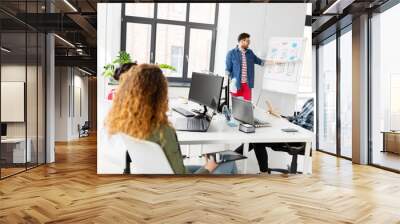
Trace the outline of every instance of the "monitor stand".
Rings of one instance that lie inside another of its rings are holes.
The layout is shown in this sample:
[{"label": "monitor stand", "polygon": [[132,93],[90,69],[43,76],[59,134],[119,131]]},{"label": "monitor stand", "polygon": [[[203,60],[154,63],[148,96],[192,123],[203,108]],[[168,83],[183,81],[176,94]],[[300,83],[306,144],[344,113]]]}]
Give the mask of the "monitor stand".
[{"label": "monitor stand", "polygon": [[194,116],[194,118],[199,119],[204,119],[209,121],[210,119],[208,115],[207,116],[207,111],[208,111],[206,106],[203,105],[204,109],[202,112],[200,110],[198,114]]}]

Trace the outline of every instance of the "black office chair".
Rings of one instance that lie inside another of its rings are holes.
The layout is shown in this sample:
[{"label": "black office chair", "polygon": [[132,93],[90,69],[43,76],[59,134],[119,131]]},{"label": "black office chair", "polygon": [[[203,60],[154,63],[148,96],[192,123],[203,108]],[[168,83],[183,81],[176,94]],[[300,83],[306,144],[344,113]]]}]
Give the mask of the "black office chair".
[{"label": "black office chair", "polygon": [[229,87],[229,82],[230,82],[228,79],[228,85],[222,87],[222,90],[224,90],[224,97],[221,97],[221,102],[218,108],[218,112],[220,112],[221,114],[223,106],[226,105],[229,109],[229,100],[230,96]]},{"label": "black office chair", "polygon": [[131,172],[130,165],[132,161],[128,151],[126,151],[125,160],[125,166],[123,174],[131,174]]},{"label": "black office chair", "polygon": [[82,126],[78,125],[79,137],[79,138],[81,137],[85,137],[89,136],[90,125],[89,121],[85,121],[85,122]]},{"label": "black office chair", "polygon": [[276,147],[270,148],[275,151],[287,152],[290,156],[291,154],[292,158],[290,166],[288,166],[288,169],[274,168],[270,168],[268,167],[267,171],[269,174],[273,171],[276,172],[280,172],[286,174],[297,174],[297,163],[298,155],[304,155],[305,153],[305,143],[286,143],[282,145],[282,147]]}]

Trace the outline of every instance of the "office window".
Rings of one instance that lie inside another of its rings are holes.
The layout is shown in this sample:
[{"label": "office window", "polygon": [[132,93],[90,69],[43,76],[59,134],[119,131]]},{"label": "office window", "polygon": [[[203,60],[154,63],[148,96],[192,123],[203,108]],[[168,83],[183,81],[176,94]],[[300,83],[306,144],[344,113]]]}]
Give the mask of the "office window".
[{"label": "office window", "polygon": [[318,76],[319,74],[318,103],[319,107],[318,112],[318,148],[324,151],[336,154],[336,131],[337,133],[336,124],[336,38],[327,43],[320,45],[318,54],[319,58],[318,62],[319,66]]},{"label": "office window", "polygon": [[391,74],[390,77],[390,129],[393,130],[400,130],[400,102],[399,98],[400,94],[400,73],[396,73],[398,74]]},{"label": "office window", "polygon": [[[169,64],[175,67],[177,71],[164,70],[169,81],[178,82],[190,82],[192,71],[214,71],[214,64],[213,60],[215,52],[216,19],[217,19],[218,4],[212,3],[208,4],[169,3],[146,4],[128,3],[123,5],[122,35],[121,46],[121,50],[125,50],[131,54],[133,60],[137,60],[140,63],[146,62],[148,63]],[[157,12],[156,14],[150,12]]]},{"label": "office window", "polygon": [[157,13],[157,18],[160,19],[172,20],[185,21],[186,19],[186,10],[187,4],[185,3],[160,3],[162,4],[158,4]]},{"label": "office window", "polygon": [[371,36],[372,46],[371,62],[372,69],[370,82],[371,90],[370,104],[371,106],[370,118],[371,122],[370,126],[371,138],[371,161],[373,164],[397,170],[400,170],[400,132],[391,132],[400,130],[400,78],[399,59],[400,45],[398,44],[400,37],[400,33],[393,27],[397,27],[400,20],[400,6],[399,4],[379,14],[375,14],[371,19]]},{"label": "office window", "polygon": [[137,3],[133,4],[127,4],[125,14],[130,16],[145,17],[152,18],[154,15],[154,3]]},{"label": "office window", "polygon": [[190,10],[191,8],[189,20],[191,22],[202,23],[213,24],[215,19],[215,14],[216,4],[214,3],[191,3],[190,6]]},{"label": "office window", "polygon": [[138,61],[138,63],[150,63],[151,40],[151,24],[133,23],[127,23],[127,30],[126,37],[128,41],[126,43],[126,51],[130,54],[133,59]]},{"label": "office window", "polygon": [[204,72],[204,71],[208,72],[210,65],[211,51],[212,35],[212,31],[208,30],[198,29],[190,29],[190,35],[191,33],[189,48],[189,55],[188,62],[189,60],[188,71],[188,77],[192,77],[192,72]]},{"label": "office window", "polygon": [[[155,63],[165,63],[170,64],[176,68],[177,72],[171,71],[167,71],[166,75],[170,77],[178,77],[182,74],[183,70],[183,60],[184,58],[183,51],[178,50],[179,48],[184,49],[185,31],[185,27],[183,26],[162,24],[158,24],[157,26],[156,49],[155,53],[156,56]],[[174,61],[174,64],[171,62]],[[174,58],[174,60],[171,59]]]},{"label": "office window", "polygon": [[352,157],[352,34],[351,30],[341,35],[340,40],[340,122],[341,148],[340,146],[341,155],[350,158]]}]

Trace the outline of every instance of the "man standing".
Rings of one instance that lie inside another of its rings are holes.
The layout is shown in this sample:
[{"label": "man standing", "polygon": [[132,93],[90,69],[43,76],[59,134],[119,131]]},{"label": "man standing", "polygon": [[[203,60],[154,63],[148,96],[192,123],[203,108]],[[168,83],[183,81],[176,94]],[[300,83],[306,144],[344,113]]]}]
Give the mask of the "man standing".
[{"label": "man standing", "polygon": [[[232,81],[235,88],[231,88],[231,92],[232,96],[238,97],[242,97],[246,100],[251,101],[251,90],[254,86],[254,65],[257,64],[263,66],[265,63],[265,61],[257,57],[249,47],[250,41],[250,35],[247,33],[241,33],[238,37],[238,45],[233,49],[229,51],[226,57],[226,72],[229,77]],[[268,64],[273,64],[273,62],[267,61]]]},{"label": "man standing", "polygon": [[[257,64],[263,66],[267,62],[267,64],[275,64],[271,61],[267,61],[261,59],[257,57],[249,47],[250,41],[250,35],[247,33],[241,33],[238,37],[238,45],[233,49],[229,51],[226,57],[226,72],[229,77],[232,81],[231,94],[235,97],[241,97],[245,100],[251,101],[251,97],[252,93],[251,90],[254,86],[254,65]],[[268,172],[267,153],[263,145],[255,144],[250,144],[249,149],[250,150],[254,149],[259,165],[261,172]],[[243,144],[234,151],[243,154]]]}]

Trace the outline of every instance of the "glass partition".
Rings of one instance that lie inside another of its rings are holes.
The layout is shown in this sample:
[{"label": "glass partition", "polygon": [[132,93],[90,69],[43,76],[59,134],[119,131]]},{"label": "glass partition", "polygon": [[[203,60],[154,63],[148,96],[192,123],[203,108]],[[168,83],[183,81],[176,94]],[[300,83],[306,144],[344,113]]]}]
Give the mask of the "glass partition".
[{"label": "glass partition", "polygon": [[348,158],[352,158],[352,34],[351,30],[341,35],[340,40],[340,139],[341,145],[340,149],[341,155]]},{"label": "glass partition", "polygon": [[400,36],[398,29],[395,29],[400,19],[400,4],[399,4],[379,14],[374,15],[371,19],[372,38],[372,70],[370,82],[371,88],[371,93],[370,102],[371,106],[370,119],[371,123],[370,128],[371,145],[370,158],[372,164],[394,170],[400,171],[400,102],[399,98],[400,92],[400,74],[398,54],[400,50],[398,43]]},{"label": "glass partition", "polygon": [[[0,102],[1,139],[0,150],[0,177],[1,179],[18,173],[45,163],[45,94],[46,90],[45,79],[45,72],[46,56],[45,47],[46,43],[45,34],[7,14],[0,12],[0,83],[0,93],[1,97]],[[44,13],[43,9],[44,1],[36,1],[32,2],[20,1],[16,3],[11,1],[0,3],[0,7],[5,6],[17,6],[14,10],[22,16],[26,13]]]},{"label": "glass partition", "polygon": [[26,170],[26,162],[31,162],[31,151],[27,149],[27,133],[25,103],[26,96],[27,58],[27,36],[25,32],[1,33],[1,88],[1,104],[0,108],[1,112],[1,117],[2,133],[0,150],[1,154],[2,168],[1,173],[2,177],[6,177],[22,171]]},{"label": "glass partition", "polygon": [[336,39],[334,39],[329,42],[323,45],[318,48],[319,65],[318,90],[318,107],[319,105],[318,114],[318,149],[331,153],[336,154],[337,145],[336,138],[337,127],[336,122],[336,96],[337,98],[336,84],[337,80],[336,79],[337,75],[336,68]]}]

